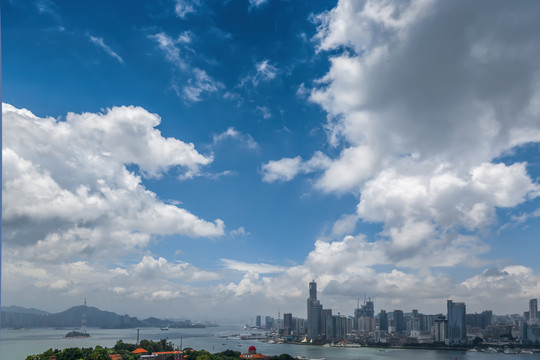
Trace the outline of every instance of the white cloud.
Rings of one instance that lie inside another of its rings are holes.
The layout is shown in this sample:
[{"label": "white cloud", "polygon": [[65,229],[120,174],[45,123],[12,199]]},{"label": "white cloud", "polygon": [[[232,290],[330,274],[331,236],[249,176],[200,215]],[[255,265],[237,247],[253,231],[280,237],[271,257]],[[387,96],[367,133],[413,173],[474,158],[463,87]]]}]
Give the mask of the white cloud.
[{"label": "white cloud", "polygon": [[183,98],[188,103],[202,101],[202,96],[206,94],[210,94],[218,91],[224,88],[223,84],[209,76],[205,70],[189,65],[186,57],[181,54],[183,50],[193,51],[186,46],[191,43],[192,37],[191,32],[185,32],[179,35],[176,40],[162,32],[149,36],[149,37],[157,42],[158,45],[165,55],[166,59],[186,75],[188,79],[184,85],[179,85],[174,79],[171,83],[171,86],[179,96]]},{"label": "white cloud", "polygon": [[89,35],[89,37],[90,41],[104,50],[107,54],[115,59],[119,62],[123,64],[124,62],[122,58],[107,45],[104,42],[102,38],[95,37],[91,35]]},{"label": "white cloud", "polygon": [[261,114],[264,119],[268,119],[272,117],[272,116],[271,112],[269,108],[265,106],[256,106],[256,110],[258,110]]},{"label": "white cloud", "polygon": [[278,71],[277,67],[271,64],[269,60],[265,59],[255,64],[255,73],[252,72],[245,77],[241,80],[239,86],[243,86],[247,83],[250,82],[254,87],[258,86],[260,82],[268,82],[276,78]]},{"label": "white cloud", "polygon": [[[439,254],[433,243],[455,256],[454,264],[465,261],[468,251],[482,254],[487,248],[479,239],[496,221],[496,208],[513,208],[538,196],[539,185],[532,180],[525,163],[500,163],[495,159],[528,142],[540,142],[540,66],[531,59],[540,56],[540,45],[531,34],[540,27],[528,10],[504,4],[487,8],[477,3],[458,4],[419,0],[405,3],[397,1],[360,1],[341,0],[335,8],[314,18],[320,23],[315,38],[319,52],[330,51],[330,67],[326,75],[316,81],[309,99],[328,112],[327,132],[329,145],[341,151],[333,160],[321,154],[325,164],[307,169],[299,156],[268,162],[262,165],[263,182],[287,181],[302,173],[323,171],[314,183],[316,188],[326,192],[351,193],[359,196],[357,212],[335,223],[334,235],[354,229],[354,219],[382,224],[382,232],[377,240],[393,244],[384,250],[395,263],[410,263],[417,252],[428,255],[427,249]],[[508,12],[524,19],[518,23],[509,19]],[[457,24],[455,19],[470,18],[470,22]],[[299,87],[300,94],[306,94],[305,87]]]},{"label": "white cloud", "polygon": [[191,41],[186,41],[187,34],[183,33],[177,40],[174,40],[169,36],[163,32],[148,36],[157,42],[159,47],[164,53],[167,60],[179,68],[184,71],[188,71],[189,67],[186,62],[181,55],[180,48],[176,45],[188,42],[189,43]]},{"label": "white cloud", "polygon": [[221,261],[225,267],[225,268],[241,272],[261,274],[279,273],[284,271],[286,269],[282,266],[278,266],[269,264],[261,263],[247,263],[233,260],[229,259],[221,259]]},{"label": "white cloud", "polygon": [[240,227],[237,229],[231,230],[229,234],[233,237],[242,236],[246,236],[251,234],[247,231],[246,231],[244,227]]},{"label": "white cloud", "polygon": [[237,130],[233,127],[229,127],[227,130],[222,133],[213,136],[213,144],[214,146],[230,138],[239,141],[243,143],[250,149],[257,149],[259,146],[252,136],[248,134],[243,134]]},{"label": "white cloud", "polygon": [[263,181],[269,182],[282,181],[290,181],[299,174],[302,173],[306,174],[325,169],[330,166],[331,160],[319,151],[317,150],[309,161],[303,161],[300,156],[293,158],[285,158],[275,161],[270,161],[262,165]]},{"label": "white cloud", "polygon": [[259,7],[263,5],[269,1],[270,0],[249,0],[250,8],[255,7]]},{"label": "white cloud", "polygon": [[175,9],[177,16],[181,18],[185,18],[188,14],[193,13],[195,13],[200,5],[200,0],[176,0]]},{"label": "white cloud", "polygon": [[144,187],[139,176],[127,170],[126,165],[130,164],[138,166],[140,173],[147,177],[158,177],[173,168],[181,170],[184,177],[192,177],[200,174],[200,168],[212,162],[212,158],[202,155],[195,150],[194,146],[174,138],[164,138],[156,128],[160,121],[158,116],[138,107],[114,107],[103,113],[68,114],[65,121],[36,117],[30,111],[3,104],[4,134],[11,134],[3,140],[3,216],[4,244],[14,252],[15,259],[32,258],[41,262],[64,261],[75,258],[104,260],[134,252],[147,246],[153,235],[179,234],[192,237],[216,237],[224,235],[224,223],[218,219],[213,222],[206,221],[177,206],[162,202],[155,194]]},{"label": "white cloud", "polygon": [[203,70],[196,68],[192,70],[195,76],[194,78],[190,78],[186,84],[183,89],[183,96],[187,101],[192,102],[197,102],[202,100],[201,98],[202,94],[207,93],[211,93],[215,92],[224,87],[222,83],[213,79]]}]

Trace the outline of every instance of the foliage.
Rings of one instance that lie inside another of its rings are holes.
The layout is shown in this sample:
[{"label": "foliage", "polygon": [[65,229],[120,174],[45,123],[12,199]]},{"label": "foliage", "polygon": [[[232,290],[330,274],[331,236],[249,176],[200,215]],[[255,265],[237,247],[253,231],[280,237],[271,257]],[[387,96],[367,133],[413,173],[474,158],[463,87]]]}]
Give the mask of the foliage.
[{"label": "foliage", "polygon": [[282,354],[278,356],[273,356],[268,359],[270,360],[293,360],[295,359],[291,356],[287,354]]},{"label": "foliage", "polygon": [[[139,356],[131,353],[134,349],[141,347],[151,352],[170,351],[174,351],[173,344],[163,339],[158,342],[144,339],[140,341],[140,345],[125,343],[121,340],[117,341],[114,348],[110,349],[97,346],[94,348],[69,348],[62,350],[54,349],[50,349],[41,354],[28,356],[25,360],[49,360],[49,356],[55,355],[57,360],[110,360],[109,354],[120,354],[123,360],[138,360]],[[184,353],[186,360],[239,360],[241,353],[237,351],[229,350],[214,354],[204,350],[197,351],[189,348],[185,348]],[[282,355],[270,357],[271,360],[294,360],[293,357],[287,354],[280,354]],[[171,360],[174,357],[170,356]]]}]

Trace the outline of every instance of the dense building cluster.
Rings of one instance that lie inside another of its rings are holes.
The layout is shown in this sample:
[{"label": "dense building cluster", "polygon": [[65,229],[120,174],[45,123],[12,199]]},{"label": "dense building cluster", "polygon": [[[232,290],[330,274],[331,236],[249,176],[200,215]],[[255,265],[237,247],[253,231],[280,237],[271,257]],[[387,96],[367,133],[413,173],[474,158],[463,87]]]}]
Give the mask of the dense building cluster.
[{"label": "dense building cluster", "polygon": [[529,310],[522,315],[513,315],[497,316],[489,309],[480,313],[468,314],[465,303],[447,300],[447,314],[423,314],[414,308],[409,314],[398,309],[388,312],[382,308],[377,315],[372,299],[366,299],[354,309],[352,316],[333,313],[332,309],[325,309],[317,297],[317,284],[313,280],[309,285],[309,296],[307,300],[307,319],[295,317],[290,313],[284,313],[282,318],[275,319],[266,315],[266,326],[262,326],[260,314],[256,319],[256,328],[276,329],[283,337],[293,341],[324,343],[360,342],[365,343],[386,343],[390,345],[417,344],[443,344],[451,346],[469,345],[480,342],[487,344],[494,342],[498,344],[505,341],[523,344],[540,344],[540,316],[537,305],[537,299],[530,299]]}]

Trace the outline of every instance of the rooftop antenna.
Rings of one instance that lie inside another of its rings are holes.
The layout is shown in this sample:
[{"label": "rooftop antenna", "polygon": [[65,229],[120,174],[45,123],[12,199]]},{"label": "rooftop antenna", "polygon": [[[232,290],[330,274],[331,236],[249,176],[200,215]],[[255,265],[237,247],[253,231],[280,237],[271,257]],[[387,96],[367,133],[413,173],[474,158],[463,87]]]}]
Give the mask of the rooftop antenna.
[{"label": "rooftop antenna", "polygon": [[360,307],[359,303],[360,299],[358,297],[357,300],[357,309],[361,308]]},{"label": "rooftop antenna", "polygon": [[87,330],[86,323],[86,318],[87,306],[86,297],[84,300],[84,304],[82,318],[81,329],[81,333],[86,334]]}]

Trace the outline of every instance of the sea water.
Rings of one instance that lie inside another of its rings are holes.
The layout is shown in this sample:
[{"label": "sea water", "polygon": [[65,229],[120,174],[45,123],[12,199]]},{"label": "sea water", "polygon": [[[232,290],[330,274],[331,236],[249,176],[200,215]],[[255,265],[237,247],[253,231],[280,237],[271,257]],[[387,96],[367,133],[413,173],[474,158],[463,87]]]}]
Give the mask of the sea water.
[{"label": "sea water", "polygon": [[[474,360],[527,359],[540,358],[539,354],[533,355],[520,354],[514,355],[498,354],[489,354],[477,352],[430,350],[381,349],[373,348],[344,348],[289,344],[270,344],[256,340],[240,340],[239,338],[225,335],[248,334],[241,325],[229,325],[218,327],[183,329],[171,329],[164,331],[159,328],[140,328],[139,333],[140,339],[158,340],[166,339],[176,346],[189,347],[199,350],[203,349],[213,353],[223,351],[228,349],[241,352],[247,352],[248,348],[253,345],[257,348],[257,352],[267,355],[277,355],[285,353],[295,356],[301,355],[311,359],[345,360],[390,359],[417,360],[435,360],[444,359],[451,360],[460,359]],[[97,329],[91,328],[87,330],[91,336],[87,338],[75,338],[67,339],[63,336],[73,329],[34,328],[36,329],[18,330],[2,329],[0,340],[0,360],[23,360],[29,355],[42,353],[48,349],[62,349],[70,347],[94,347],[98,345],[105,347],[113,347],[118,340],[122,340],[127,343],[135,343],[137,339],[137,329]]]}]

